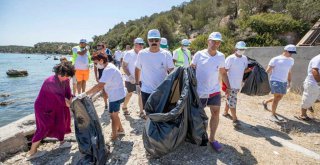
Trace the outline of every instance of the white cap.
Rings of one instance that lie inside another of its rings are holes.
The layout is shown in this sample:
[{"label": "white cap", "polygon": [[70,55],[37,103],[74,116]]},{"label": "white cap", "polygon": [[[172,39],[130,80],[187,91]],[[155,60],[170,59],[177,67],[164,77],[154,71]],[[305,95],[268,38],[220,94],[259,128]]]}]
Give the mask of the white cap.
[{"label": "white cap", "polygon": [[236,43],[235,48],[238,49],[247,49],[246,44],[244,41],[240,41]]},{"label": "white cap", "polygon": [[82,39],[81,38],[80,43],[87,43],[87,40],[86,39]]},{"label": "white cap", "polygon": [[181,42],[182,45],[184,46],[188,46],[192,43],[187,39],[183,39]]},{"label": "white cap", "polygon": [[134,40],[134,44],[144,44],[145,43],[143,39],[141,38],[137,38]]},{"label": "white cap", "polygon": [[147,38],[150,39],[156,38],[160,39],[161,38],[159,30],[155,29],[150,29],[152,30],[149,30]]},{"label": "white cap", "polygon": [[222,39],[222,37],[221,33],[217,32],[213,32],[209,35],[208,40],[220,41],[224,41]]},{"label": "white cap", "polygon": [[160,44],[163,45],[167,45],[168,43],[166,38],[161,38]]},{"label": "white cap", "polygon": [[297,53],[296,50],[296,46],[291,44],[288,45],[284,47],[284,50],[287,51],[292,54],[296,54]]}]

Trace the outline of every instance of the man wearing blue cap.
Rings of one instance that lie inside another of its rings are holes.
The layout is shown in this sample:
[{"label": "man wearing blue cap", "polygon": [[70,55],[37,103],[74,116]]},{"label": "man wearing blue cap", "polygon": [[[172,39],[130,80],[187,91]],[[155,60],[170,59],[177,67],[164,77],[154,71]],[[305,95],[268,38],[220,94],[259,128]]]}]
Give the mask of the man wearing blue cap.
[{"label": "man wearing blue cap", "polygon": [[227,73],[225,67],[225,58],[224,54],[219,51],[218,50],[222,40],[222,35],[218,32],[214,32],[209,35],[208,42],[208,48],[197,52],[192,59],[191,66],[196,69],[196,77],[198,86],[197,87],[197,92],[204,109],[207,105],[209,107],[211,112],[210,125],[210,132],[209,141],[211,146],[218,152],[222,151],[222,147],[219,142],[215,140],[215,136],[217,128],[218,128],[221,99],[219,80],[219,75],[221,75],[222,81],[226,84],[227,88],[226,95],[228,97],[230,89]]},{"label": "man wearing blue cap", "polygon": [[272,114],[270,118],[271,121],[278,122],[282,122],[285,120],[276,114],[276,109],[278,105],[279,102],[286,93],[287,92],[287,88],[290,88],[291,78],[291,70],[294,64],[294,59],[292,58],[292,54],[296,54],[296,46],[291,44],[284,47],[284,50],[282,54],[275,57],[271,59],[269,63],[266,71],[270,74],[270,84],[271,92],[273,95],[273,97],[266,101],[263,101],[262,103],[265,109],[268,110],[267,104],[271,102],[272,102]]},{"label": "man wearing blue cap", "polygon": [[181,42],[181,47],[173,51],[173,61],[176,67],[182,66],[187,67],[190,65],[191,61],[191,53],[189,49],[188,51],[188,46],[192,43],[187,39],[183,39]]},{"label": "man wearing blue cap", "polygon": [[80,42],[79,46],[76,46],[72,48],[73,57],[72,58],[72,63],[74,66],[76,71],[75,75],[77,80],[77,88],[78,94],[79,94],[85,91],[86,87],[86,82],[89,78],[89,65],[91,62],[91,58],[89,48],[87,45],[87,43],[86,39],[81,39]]},{"label": "man wearing blue cap", "polygon": [[[123,61],[122,64],[123,70],[125,73],[125,88],[126,86],[128,92],[125,98],[124,103],[122,107],[123,112],[124,110],[124,115],[128,115],[130,114],[128,110],[127,105],[129,102],[133,92],[136,91],[135,82],[135,65],[138,55],[139,52],[143,49],[145,41],[141,38],[136,38],[134,41],[134,47],[133,49],[126,52],[123,57]],[[138,98],[139,102],[140,114],[139,116],[144,119],[145,119],[145,115],[143,111],[142,105],[142,101],[140,95]]]},{"label": "man wearing blue cap", "polygon": [[228,75],[229,82],[231,87],[229,95],[227,98],[225,109],[223,116],[227,117],[231,117],[228,113],[229,108],[231,111],[232,118],[233,122],[233,126],[236,128],[239,128],[240,124],[237,117],[236,113],[237,95],[241,87],[241,85],[244,73],[249,71],[251,70],[247,68],[248,64],[248,60],[246,56],[244,55],[245,49],[247,49],[245,42],[241,41],[238,41],[235,46],[236,50],[235,53],[227,57],[225,63],[225,67],[227,71]]},{"label": "man wearing blue cap", "polygon": [[[151,29],[153,30],[149,30],[147,38],[148,40],[149,47],[140,51],[137,59],[135,72],[136,86],[136,91],[139,95],[141,93],[143,108],[145,104],[151,93],[158,87],[168,74],[168,72],[172,71],[174,67],[171,54],[168,50],[160,49],[160,40],[161,38],[159,30],[155,29]],[[141,81],[142,85],[140,90],[140,73],[141,75]]]}]

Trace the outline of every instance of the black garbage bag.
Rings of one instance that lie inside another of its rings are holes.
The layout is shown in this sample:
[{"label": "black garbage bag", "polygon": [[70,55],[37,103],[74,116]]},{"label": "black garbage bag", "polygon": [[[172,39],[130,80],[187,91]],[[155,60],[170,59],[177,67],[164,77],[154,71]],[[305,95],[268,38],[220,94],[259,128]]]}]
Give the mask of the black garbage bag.
[{"label": "black garbage bag", "polygon": [[90,98],[86,97],[82,99],[77,99],[73,101],[71,105],[71,109],[74,114],[74,119],[75,133],[79,148],[79,151],[84,155],[77,164],[85,165],[88,164],[104,165],[106,163],[109,152],[109,147],[107,148],[105,144],[104,137],[102,133],[102,129],[100,124],[99,119],[95,110],[93,103]]},{"label": "black garbage bag", "polygon": [[253,70],[250,72],[245,74],[244,77],[244,84],[241,90],[241,93],[252,96],[262,96],[267,95],[270,93],[271,89],[270,90],[268,75],[265,69],[255,60],[248,57],[249,62],[248,67],[252,68],[253,66]]},{"label": "black garbage bag", "polygon": [[[187,69],[182,67],[178,67],[169,75],[166,78],[155,91],[150,96],[146,103],[145,108],[148,118],[143,133],[144,148],[153,156],[158,157],[168,153],[177,147],[185,140],[188,132],[191,141],[200,144],[204,141],[207,136],[206,131],[206,125],[200,122],[204,120],[208,121],[202,107],[202,111],[196,112],[201,107],[196,104],[200,103],[192,100],[198,96],[190,91],[197,88],[190,88],[190,84],[189,73]],[[195,114],[194,118],[200,118],[190,123],[189,114]],[[194,104],[192,109],[191,107],[191,100]],[[196,132],[197,129],[200,132]]]}]

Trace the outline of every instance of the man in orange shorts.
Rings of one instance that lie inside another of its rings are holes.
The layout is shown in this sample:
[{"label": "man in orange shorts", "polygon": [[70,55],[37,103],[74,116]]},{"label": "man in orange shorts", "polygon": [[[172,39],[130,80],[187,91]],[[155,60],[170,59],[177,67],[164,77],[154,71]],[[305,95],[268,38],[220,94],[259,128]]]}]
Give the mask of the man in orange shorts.
[{"label": "man in orange shorts", "polygon": [[77,88],[78,94],[85,92],[86,84],[86,82],[89,78],[89,65],[91,62],[91,58],[90,54],[89,49],[87,46],[87,42],[86,39],[81,39],[80,42],[79,46],[76,46],[72,48],[73,56],[72,60],[72,64],[74,65],[76,71],[75,75],[77,80]]}]

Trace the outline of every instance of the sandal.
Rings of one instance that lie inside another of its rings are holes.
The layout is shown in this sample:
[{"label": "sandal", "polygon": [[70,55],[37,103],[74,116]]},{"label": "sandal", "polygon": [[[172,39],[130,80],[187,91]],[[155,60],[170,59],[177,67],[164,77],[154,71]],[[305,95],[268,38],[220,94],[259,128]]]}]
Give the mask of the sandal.
[{"label": "sandal", "polygon": [[224,113],[221,115],[229,119],[232,119],[232,117],[229,113],[225,114]]},{"label": "sandal", "polygon": [[312,119],[310,117],[306,116],[293,116],[299,120],[306,121],[311,121]]},{"label": "sandal", "polygon": [[264,99],[262,102],[262,104],[264,108],[264,109],[269,111],[268,107],[267,106],[267,102],[266,104]]},{"label": "sandal", "polygon": [[124,116],[125,115],[126,116],[130,115],[130,112],[126,109],[128,108],[122,108]]},{"label": "sandal", "polygon": [[141,112],[139,115],[139,117],[145,120],[146,120],[147,116],[143,113],[145,112]]},{"label": "sandal", "polygon": [[222,145],[217,141],[213,141],[215,142],[210,142],[211,145],[216,152],[221,152],[223,150]]}]

